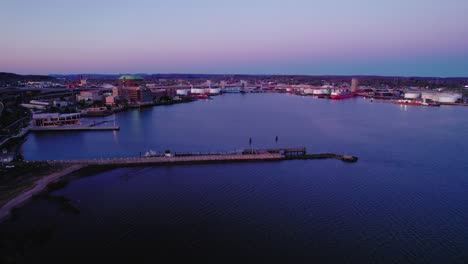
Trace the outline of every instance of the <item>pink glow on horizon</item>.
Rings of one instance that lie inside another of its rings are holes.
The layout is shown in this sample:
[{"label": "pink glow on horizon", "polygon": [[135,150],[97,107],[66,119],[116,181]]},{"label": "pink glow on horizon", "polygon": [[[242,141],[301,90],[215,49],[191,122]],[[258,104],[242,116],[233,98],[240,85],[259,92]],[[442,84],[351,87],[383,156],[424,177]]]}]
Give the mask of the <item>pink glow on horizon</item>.
[{"label": "pink glow on horizon", "polygon": [[[313,74],[326,71],[330,74],[355,71],[374,72],[375,65],[386,65],[395,69],[401,68],[401,74],[438,72],[468,75],[468,29],[465,12],[468,7],[468,1],[450,0],[375,1],[367,0],[346,1],[342,0],[313,1],[301,0],[282,1],[276,0],[242,0],[221,2],[213,0],[183,1],[158,1],[142,0],[137,3],[127,0],[121,0],[112,2],[87,0],[58,2],[54,0],[32,1],[26,6],[22,1],[7,1],[2,7],[1,24],[10,26],[2,28],[2,37],[0,41],[0,71],[24,73],[125,72],[230,72],[253,73],[272,72],[276,73],[293,72]],[[445,63],[430,72],[426,64],[428,59]]]}]

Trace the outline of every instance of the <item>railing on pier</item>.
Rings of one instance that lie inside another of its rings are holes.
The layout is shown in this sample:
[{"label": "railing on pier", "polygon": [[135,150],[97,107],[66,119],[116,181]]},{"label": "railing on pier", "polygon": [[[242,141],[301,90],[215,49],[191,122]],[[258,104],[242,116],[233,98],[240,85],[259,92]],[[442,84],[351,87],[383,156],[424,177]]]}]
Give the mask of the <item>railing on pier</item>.
[{"label": "railing on pier", "polygon": [[166,155],[171,153],[153,155],[148,157],[133,157],[111,158],[103,158],[76,160],[49,160],[45,162],[56,164],[73,164],[96,165],[117,165],[126,166],[138,165],[179,164],[208,163],[231,162],[262,161],[271,161],[292,160],[301,159],[305,160],[314,159],[338,159],[347,162],[355,162],[359,159],[353,156],[339,155],[330,153],[320,154],[306,154],[306,148],[279,148],[275,149],[250,149],[231,152],[210,152],[206,153],[198,152],[182,152]]},{"label": "railing on pier", "polygon": [[173,155],[176,157],[182,157],[201,156],[212,156],[231,155],[239,155],[243,154],[242,151],[232,151],[230,152],[175,152]]},{"label": "railing on pier", "polygon": [[284,148],[264,149],[247,149],[243,151],[242,150],[242,154],[265,154],[269,153],[270,154],[279,154],[283,155],[287,157],[294,156],[302,156],[307,154],[306,148],[304,147],[300,147],[302,148]]}]

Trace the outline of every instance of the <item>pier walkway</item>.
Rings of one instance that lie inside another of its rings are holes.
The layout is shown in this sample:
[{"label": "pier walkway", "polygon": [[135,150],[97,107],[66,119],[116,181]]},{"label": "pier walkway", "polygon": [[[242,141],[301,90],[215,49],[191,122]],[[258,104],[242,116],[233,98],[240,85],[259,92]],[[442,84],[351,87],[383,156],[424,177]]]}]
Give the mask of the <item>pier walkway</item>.
[{"label": "pier walkway", "polygon": [[266,161],[299,160],[324,159],[338,159],[347,162],[356,162],[358,157],[327,153],[323,154],[307,154],[305,148],[284,148],[282,149],[253,149],[245,150],[235,153],[203,153],[199,154],[195,153],[170,154],[167,156],[161,154],[150,157],[138,157],[116,158],[85,159],[69,160],[46,160],[51,164],[65,164],[96,165],[125,166],[154,165],[186,164],[215,163],[245,162]]},{"label": "pier walkway", "polygon": [[42,131],[105,131],[114,130],[118,130],[121,128],[118,126],[58,126],[56,127],[31,127],[30,130],[31,131],[37,132]]},{"label": "pier walkway", "polygon": [[119,158],[88,159],[78,160],[48,160],[47,162],[51,164],[72,164],[95,165],[119,165],[123,166],[128,165],[154,165],[177,164],[206,163],[229,162],[258,161],[285,160],[285,156],[278,154],[263,154],[239,155],[234,154],[230,155],[194,155],[190,156],[158,157],[141,157]]}]

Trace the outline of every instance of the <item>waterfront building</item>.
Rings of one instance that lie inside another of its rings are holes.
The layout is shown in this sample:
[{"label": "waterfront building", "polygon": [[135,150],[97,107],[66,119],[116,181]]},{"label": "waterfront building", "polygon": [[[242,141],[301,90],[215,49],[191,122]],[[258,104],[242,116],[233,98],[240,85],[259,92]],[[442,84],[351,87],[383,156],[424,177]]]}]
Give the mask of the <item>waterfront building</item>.
[{"label": "waterfront building", "polygon": [[150,89],[144,86],[144,80],[142,77],[134,75],[124,75],[119,78],[119,88],[118,95],[123,98],[128,100],[129,102],[136,103],[148,103],[153,101],[153,97]]},{"label": "waterfront building", "polygon": [[119,87],[138,87],[144,84],[144,80],[141,76],[133,75],[124,75],[119,78]]},{"label": "waterfront building", "polygon": [[101,101],[103,100],[103,96],[99,94],[99,91],[97,90],[91,90],[87,91],[81,91],[80,94],[76,95],[76,99],[78,102],[82,100],[87,101]]},{"label": "waterfront building", "polygon": [[153,89],[149,89],[151,90],[152,97],[154,101],[160,101],[160,99],[166,96],[172,96],[167,92],[172,92],[175,90],[173,89],[164,89],[157,88]]},{"label": "waterfront building", "polygon": [[121,89],[122,95],[122,97],[126,99],[130,102],[137,103],[143,103],[152,102],[153,98],[151,90],[147,88],[139,87],[124,87]]},{"label": "waterfront building", "polygon": [[56,107],[60,108],[61,107],[65,107],[69,105],[69,102],[68,101],[58,100],[54,100],[52,103],[53,106]]},{"label": "waterfront building", "polygon": [[52,113],[43,113],[41,114],[34,114],[32,119],[33,125],[33,126],[42,127],[51,127],[69,125],[81,125],[80,118],[81,117],[79,113],[66,114]]},{"label": "waterfront building", "polygon": [[115,103],[115,96],[109,96],[105,97],[105,105],[114,105]]}]

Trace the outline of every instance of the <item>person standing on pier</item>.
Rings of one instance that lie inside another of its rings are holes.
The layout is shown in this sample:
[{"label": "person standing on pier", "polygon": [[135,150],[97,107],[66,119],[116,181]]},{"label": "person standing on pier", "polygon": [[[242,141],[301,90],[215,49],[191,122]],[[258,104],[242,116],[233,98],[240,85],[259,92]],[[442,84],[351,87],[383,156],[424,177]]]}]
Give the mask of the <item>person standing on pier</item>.
[{"label": "person standing on pier", "polygon": [[278,136],[276,136],[275,141],[277,144],[278,142]]}]

